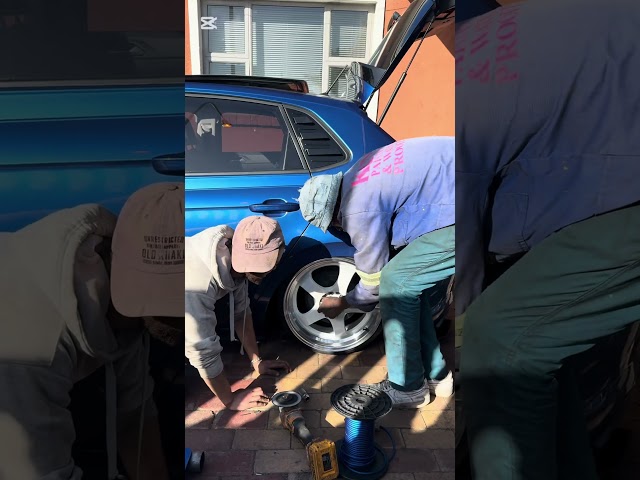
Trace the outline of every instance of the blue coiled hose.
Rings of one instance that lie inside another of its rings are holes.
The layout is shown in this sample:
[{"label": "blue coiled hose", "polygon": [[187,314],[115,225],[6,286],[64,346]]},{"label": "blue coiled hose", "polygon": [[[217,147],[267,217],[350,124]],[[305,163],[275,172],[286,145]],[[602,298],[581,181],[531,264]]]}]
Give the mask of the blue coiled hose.
[{"label": "blue coiled hose", "polygon": [[[389,437],[392,445],[392,456],[388,458],[384,451],[374,442],[375,420],[356,420],[345,417],[345,437],[338,455],[343,464],[355,473],[365,475],[375,475],[385,471],[395,455],[396,451],[395,443],[389,431],[385,428],[381,427]],[[375,470],[370,470],[375,461],[376,454],[376,450],[380,452],[384,459],[384,464],[379,468]]]}]

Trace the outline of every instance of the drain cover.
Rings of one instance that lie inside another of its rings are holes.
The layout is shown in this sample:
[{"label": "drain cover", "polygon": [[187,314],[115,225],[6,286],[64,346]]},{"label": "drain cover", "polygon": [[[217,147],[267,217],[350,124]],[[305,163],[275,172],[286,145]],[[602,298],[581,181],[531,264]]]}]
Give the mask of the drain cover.
[{"label": "drain cover", "polygon": [[331,396],[331,402],[334,409],[344,417],[356,420],[373,420],[382,417],[391,411],[392,407],[392,402],[389,396],[384,392],[369,385],[362,385],[353,384],[343,386],[334,391]]}]

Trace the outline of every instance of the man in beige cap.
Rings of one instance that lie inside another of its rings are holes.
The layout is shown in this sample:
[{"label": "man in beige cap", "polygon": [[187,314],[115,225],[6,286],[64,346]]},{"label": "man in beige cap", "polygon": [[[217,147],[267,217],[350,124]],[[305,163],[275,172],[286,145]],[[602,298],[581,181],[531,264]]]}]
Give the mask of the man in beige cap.
[{"label": "man in beige cap", "polygon": [[128,199],[118,218],[100,205],[90,204],[58,211],[16,232],[0,234],[0,248],[5,276],[0,277],[3,310],[3,325],[0,343],[0,478],[64,480],[79,480],[84,472],[75,464],[72,451],[75,440],[75,427],[69,408],[70,393],[75,383],[104,367],[105,371],[107,476],[109,480],[118,478],[118,456],[131,480],[168,480],[169,476],[162,447],[148,359],[149,339],[141,317],[149,327],[163,321],[181,335],[184,311],[181,295],[184,275],[184,186],[180,183],[159,183],[140,189]]},{"label": "man in beige cap", "polygon": [[191,364],[196,368],[207,385],[226,407],[233,410],[243,410],[266,406],[269,400],[261,388],[242,389],[233,391],[225,375],[221,355],[222,349],[219,337],[216,332],[217,320],[215,313],[215,302],[228,294],[230,298],[230,336],[233,341],[237,334],[253,368],[259,374],[278,375],[278,369],[290,371],[288,363],[281,360],[261,360],[255,336],[248,294],[248,280],[258,285],[276,266],[284,253],[285,243],[281,229],[277,221],[263,216],[251,216],[242,220],[235,229],[223,225],[209,228],[191,237],[186,237],[185,300],[185,353]]}]

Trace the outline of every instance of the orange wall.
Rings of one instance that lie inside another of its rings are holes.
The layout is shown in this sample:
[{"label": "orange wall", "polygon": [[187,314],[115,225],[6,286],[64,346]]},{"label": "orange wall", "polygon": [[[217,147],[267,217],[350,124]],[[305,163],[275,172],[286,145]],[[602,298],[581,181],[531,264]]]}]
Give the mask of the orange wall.
[{"label": "orange wall", "polygon": [[184,0],[185,8],[184,18],[185,24],[185,74],[189,76],[192,72],[191,58],[190,41],[190,32],[188,14],[188,0]]},{"label": "orange wall", "polygon": [[[421,136],[444,135],[454,135],[455,122],[455,65],[453,52],[442,41],[443,36],[432,36],[425,39],[407,74],[405,80],[381,125],[385,130],[397,140]],[[382,113],[402,73],[406,68],[419,42],[416,42],[379,93],[378,116]],[[385,28],[395,10],[402,14],[409,5],[409,0],[387,0],[385,10]],[[453,35],[453,27],[450,28],[449,36]]]}]

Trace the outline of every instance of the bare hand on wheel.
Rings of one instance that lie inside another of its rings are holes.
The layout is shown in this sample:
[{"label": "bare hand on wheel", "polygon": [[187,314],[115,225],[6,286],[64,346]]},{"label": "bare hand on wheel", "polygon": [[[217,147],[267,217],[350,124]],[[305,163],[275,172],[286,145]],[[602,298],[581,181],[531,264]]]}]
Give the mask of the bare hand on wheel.
[{"label": "bare hand on wheel", "polygon": [[332,319],[336,317],[349,307],[349,305],[344,296],[336,297],[325,296],[321,299],[320,304],[318,310],[319,313],[326,315],[327,318]]},{"label": "bare hand on wheel", "polygon": [[233,400],[228,408],[231,410],[240,411],[252,409],[257,409],[266,407],[270,403],[270,398],[264,394],[263,388],[259,387],[254,388],[240,389],[235,391]]}]

